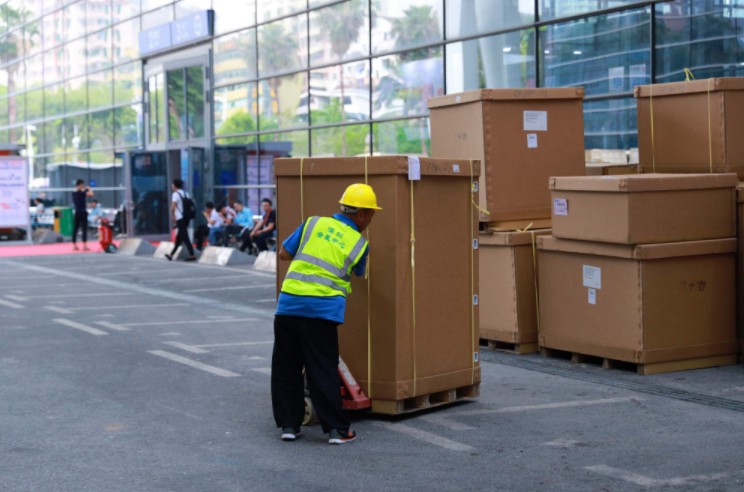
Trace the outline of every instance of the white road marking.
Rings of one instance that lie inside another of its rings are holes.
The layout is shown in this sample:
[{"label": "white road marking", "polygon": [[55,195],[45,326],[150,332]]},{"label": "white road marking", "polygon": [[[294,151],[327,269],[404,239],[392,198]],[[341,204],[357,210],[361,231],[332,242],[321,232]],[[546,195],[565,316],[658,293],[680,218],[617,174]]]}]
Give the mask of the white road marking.
[{"label": "white road marking", "polygon": [[70,310],[56,306],[44,306],[45,309],[59,313],[64,314],[72,314],[74,313]]},{"label": "white road marking", "polygon": [[664,479],[657,479],[605,465],[586,466],[585,469],[608,477],[615,478],[641,486],[646,487],[679,486],[685,486],[729,479],[735,476],[744,476],[744,470],[740,470],[731,472],[723,472],[704,475],[693,475],[682,477],[676,477]]},{"label": "white road marking", "polygon": [[556,447],[561,448],[568,448],[573,447],[581,442],[579,441],[567,438],[559,438],[552,441],[541,444],[544,446]]},{"label": "white road marking", "polygon": [[6,298],[20,302],[24,302],[29,300],[29,298],[15,295],[5,295]]},{"label": "white road marking", "polygon": [[106,321],[96,321],[97,324],[115,331],[131,331],[130,329],[122,325],[117,324]]},{"label": "white road marking", "polygon": [[376,422],[376,424],[396,432],[407,435],[416,439],[454,451],[471,451],[475,449],[468,445],[442,437],[438,435],[402,424],[398,423]]},{"label": "white road marking", "polygon": [[203,418],[193,414],[186,412],[185,411],[173,408],[160,404],[156,403],[155,405],[173,412],[181,414],[200,420],[204,420]]},{"label": "white road marking", "polygon": [[231,290],[254,289],[262,288],[267,289],[276,289],[275,285],[257,285],[235,286],[226,287],[206,288],[184,290],[184,292],[190,293],[207,292],[218,291]]},{"label": "white road marking", "polygon": [[165,351],[159,350],[149,351],[148,352],[154,355],[165,358],[169,360],[213,374],[223,377],[239,377],[241,375],[230,371],[206,364],[175,354]]},{"label": "white road marking", "polygon": [[148,284],[155,284],[168,283],[188,281],[197,284],[203,281],[215,281],[232,280],[239,279],[246,280],[246,275],[235,276],[231,275],[229,276],[218,276],[200,277],[192,276],[185,278],[169,278],[161,280],[154,280],[142,282]]},{"label": "white road marking", "polygon": [[138,326],[154,326],[171,325],[194,324],[213,323],[217,323],[221,321],[239,322],[248,321],[259,321],[255,318],[250,318],[236,319],[230,318],[232,319],[217,320],[213,319],[207,320],[195,320],[173,321],[148,322],[130,323],[124,324],[131,327]]},{"label": "white road marking", "polygon": [[20,304],[5,300],[1,299],[0,300],[0,305],[4,305],[4,306],[16,309],[20,309],[24,308],[24,306]]},{"label": "white road marking", "polygon": [[166,341],[161,343],[163,343],[185,351],[197,354],[209,353],[209,351],[198,348],[198,347],[179,342],[173,341]]},{"label": "white road marking", "polygon": [[167,341],[162,343],[190,352],[198,354],[209,353],[209,351],[203,348],[224,347],[241,346],[258,345],[273,344],[273,341],[245,342],[226,343],[216,344],[191,345],[175,341]]},{"label": "white road marking", "polygon": [[268,299],[254,300],[250,302],[265,303],[276,303],[278,299],[274,298],[270,298],[272,299]]},{"label": "white road marking", "polygon": [[104,331],[70,320],[66,319],[57,318],[52,320],[66,326],[97,336],[108,335],[108,333]]},{"label": "white road marking", "polygon": [[92,297],[116,296],[133,295],[136,293],[126,292],[117,292],[115,293],[90,293],[68,294],[39,295],[27,295],[28,299],[42,299],[65,298]]},{"label": "white road marking", "polygon": [[248,360],[263,360],[267,359],[265,357],[257,356],[252,356],[245,358]]},{"label": "white road marking", "polygon": [[266,367],[264,368],[257,368],[251,369],[255,372],[271,376],[271,369],[270,367]]},{"label": "white road marking", "polygon": [[254,341],[256,342],[250,341],[252,342],[240,342],[228,343],[212,344],[196,345],[195,347],[205,348],[218,347],[243,346],[254,345],[258,345],[273,344],[273,341]]},{"label": "white road marking", "polygon": [[451,420],[443,416],[427,415],[420,417],[421,419],[435,424],[440,425],[451,430],[460,431],[472,430],[476,428],[462,423]]},{"label": "white road marking", "polygon": [[206,316],[206,318],[211,319],[218,319],[216,320],[223,319],[232,319],[236,318],[234,316],[224,315],[215,315],[213,316]]},{"label": "white road marking", "polygon": [[111,305],[103,306],[85,307],[69,308],[70,310],[79,311],[107,310],[112,309],[130,309],[137,308],[135,309],[146,308],[154,308],[169,307],[186,306],[189,304],[183,303],[173,303],[169,304],[152,304],[130,305]]},{"label": "white road marking", "polygon": [[168,333],[162,333],[158,335],[160,336],[180,336],[182,335],[178,332],[166,332]]}]

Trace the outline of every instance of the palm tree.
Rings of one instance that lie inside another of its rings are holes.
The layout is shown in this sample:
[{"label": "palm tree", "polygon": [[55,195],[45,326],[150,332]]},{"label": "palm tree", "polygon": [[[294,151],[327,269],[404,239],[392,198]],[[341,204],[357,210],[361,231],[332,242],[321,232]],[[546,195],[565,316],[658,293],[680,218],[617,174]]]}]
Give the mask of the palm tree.
[{"label": "palm tree", "polygon": [[[296,63],[293,62],[292,58],[297,56],[298,50],[298,46],[290,34],[286,33],[282,25],[278,23],[273,23],[261,27],[259,33],[260,37],[259,44],[259,60],[261,72],[273,74],[283,70],[287,70],[295,67]],[[276,110],[277,118],[281,113],[280,103],[278,93],[280,82],[280,78],[274,77],[267,81],[271,90],[272,106]]]},{"label": "palm tree", "polygon": [[[331,50],[341,61],[344,54],[349,50],[350,46],[358,37],[367,15],[367,2],[359,0],[350,0],[342,4],[331,7],[320,12],[318,19],[318,24],[321,30],[331,43]],[[343,70],[343,64],[338,65],[341,96],[341,121],[346,122],[344,77]],[[346,133],[345,130],[342,134],[342,155],[346,155]]]}]

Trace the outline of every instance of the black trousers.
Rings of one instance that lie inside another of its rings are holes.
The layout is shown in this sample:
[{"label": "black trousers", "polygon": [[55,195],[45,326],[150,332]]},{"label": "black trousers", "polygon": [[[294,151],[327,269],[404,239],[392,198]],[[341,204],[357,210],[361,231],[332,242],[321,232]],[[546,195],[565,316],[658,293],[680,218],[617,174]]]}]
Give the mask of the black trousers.
[{"label": "black trousers", "polygon": [[188,227],[189,221],[183,218],[176,221],[177,232],[173,249],[170,253],[172,257],[176,252],[179,246],[183,244],[185,245],[188,251],[190,256],[194,256],[194,249],[190,239],[188,235]]},{"label": "black trousers", "polygon": [[76,211],[74,214],[74,217],[72,239],[73,244],[76,244],[77,233],[79,229],[82,231],[82,240],[84,243],[87,242],[87,235],[88,223],[87,221],[88,215],[87,211],[80,212]]},{"label": "black trousers", "polygon": [[304,416],[304,381],[302,370],[304,366],[311,398],[324,432],[327,433],[332,429],[344,430],[350,428],[350,422],[343,412],[340,390],[341,382],[338,372],[338,362],[339,358],[337,324],[333,321],[292,316],[276,315],[274,325],[275,340],[272,361],[271,383],[273,412],[277,427],[300,427]]},{"label": "black trousers", "polygon": [[271,238],[273,235],[273,231],[261,233],[255,236],[253,240],[254,243],[259,252],[264,251],[268,251],[267,239]]}]

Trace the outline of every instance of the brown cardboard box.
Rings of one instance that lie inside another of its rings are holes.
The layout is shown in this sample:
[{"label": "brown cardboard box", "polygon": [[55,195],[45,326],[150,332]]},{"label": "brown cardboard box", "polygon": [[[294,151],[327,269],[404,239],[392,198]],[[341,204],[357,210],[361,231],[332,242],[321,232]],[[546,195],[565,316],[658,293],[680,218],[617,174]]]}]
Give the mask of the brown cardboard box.
[{"label": "brown cardboard box", "polygon": [[[477,391],[480,374],[478,359],[478,307],[473,301],[478,285],[478,250],[473,247],[478,230],[475,185],[479,172],[479,163],[453,159],[420,159],[421,180],[413,181],[413,198],[408,177],[409,158],[401,157],[279,159],[274,163],[277,180],[278,245],[306,218],[315,215],[331,215],[339,211],[338,201],[348,184],[365,181],[365,173],[383,210],[377,212],[368,233],[370,248],[368,280],[354,277],[346,311],[346,321],[339,331],[342,357],[373,403],[373,410],[383,413],[398,413],[406,410],[393,402],[440,392],[466,388]],[[280,260],[276,277],[280,284],[290,263]],[[415,247],[415,262],[412,267],[412,243]]]},{"label": "brown cardboard box", "polygon": [[478,90],[428,99],[430,111],[432,157],[477,159],[484,163],[480,184],[480,207],[490,211],[490,215],[481,212],[480,221],[496,223],[522,221],[515,226],[520,228],[536,219],[550,219],[550,199],[547,183],[550,176],[584,175],[584,143],[582,102],[584,93],[582,88],[496,89]]},{"label": "brown cardboard box", "polygon": [[550,186],[553,202],[553,235],[559,238],[627,244],[640,244],[698,240],[734,237],[736,233],[735,214],[735,188],[737,181],[735,174],[647,174],[643,175],[588,177],[551,177]]},{"label": "brown cardboard box", "polygon": [[537,310],[536,243],[537,237],[551,233],[549,228],[535,231],[517,232],[498,232],[490,234],[480,234],[479,239],[480,259],[480,338],[514,345],[514,350],[519,353],[532,353],[537,351],[538,331]]},{"label": "brown cardboard box", "polygon": [[591,163],[587,163],[585,168],[586,172],[586,176],[606,176],[621,175],[638,174],[639,168],[637,164],[613,164]]},{"label": "brown cardboard box", "polygon": [[738,243],[737,266],[737,301],[738,305],[737,316],[738,336],[741,345],[740,352],[744,357],[744,183],[740,183],[737,187],[737,219],[738,225],[737,232]]},{"label": "brown cardboard box", "polygon": [[545,347],[639,364],[639,371],[646,374],[735,363],[738,348],[735,325],[734,267],[736,239],[728,239],[632,246],[562,240],[551,237],[539,237],[540,345]]},{"label": "brown cardboard box", "polygon": [[643,172],[699,172],[735,172],[744,180],[744,121],[744,77],[734,78],[721,78],[641,86],[635,88],[637,111],[640,164]]}]

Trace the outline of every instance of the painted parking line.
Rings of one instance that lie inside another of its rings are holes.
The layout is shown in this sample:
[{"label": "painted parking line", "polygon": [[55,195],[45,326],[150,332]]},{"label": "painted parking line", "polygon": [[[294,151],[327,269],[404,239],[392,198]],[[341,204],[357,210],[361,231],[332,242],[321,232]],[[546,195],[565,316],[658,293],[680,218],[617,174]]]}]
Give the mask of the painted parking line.
[{"label": "painted parking line", "polygon": [[706,474],[694,475],[662,479],[658,479],[605,465],[585,466],[586,470],[609,477],[619,479],[643,487],[692,486],[744,476],[744,470]]},{"label": "painted parking line", "polygon": [[103,320],[105,321],[96,321],[97,324],[115,331],[131,331],[130,328],[114,323],[107,321]]},{"label": "painted parking line", "polygon": [[20,309],[24,308],[24,306],[15,302],[8,301],[6,300],[0,299],[0,305],[1,305],[15,309]]},{"label": "painted parking line", "polygon": [[5,298],[15,301],[20,302],[25,302],[29,300],[29,299],[30,298],[16,295],[5,295]]},{"label": "painted parking line", "polygon": [[[99,297],[114,296],[118,297],[120,296],[133,295],[137,294],[130,292],[117,292],[115,293],[89,293],[67,294],[38,295],[28,294],[23,297],[23,300],[40,299],[48,299],[71,298]],[[9,298],[12,296],[5,296]]]},{"label": "painted parking line", "polygon": [[69,310],[70,309],[63,308],[56,306],[44,306],[44,309],[63,314],[73,314],[73,311]]},{"label": "painted parking line", "polygon": [[150,304],[128,305],[108,305],[104,306],[84,307],[71,307],[66,309],[74,311],[90,311],[99,310],[122,309],[130,309],[153,308],[171,307],[188,306],[188,304],[184,303],[171,303],[167,304]]},{"label": "painted parking line", "polygon": [[256,289],[262,288],[265,289],[274,289],[277,287],[272,284],[268,285],[256,285],[234,286],[225,287],[205,288],[185,290],[183,292],[190,293],[209,292],[218,291],[233,290]]},{"label": "painted parking line", "polygon": [[240,377],[241,375],[230,371],[206,364],[175,354],[165,351],[159,350],[149,351],[148,352],[154,355],[191,367],[222,377]]},{"label": "painted parking line", "polygon": [[453,451],[471,451],[475,449],[471,446],[445,438],[436,434],[398,423],[380,422],[376,422],[377,425],[387,428],[389,430],[400,433],[431,444]]},{"label": "painted parking line", "polygon": [[213,344],[191,345],[175,341],[167,341],[162,343],[190,352],[198,354],[209,353],[209,351],[203,349],[210,348],[216,348],[240,346],[266,345],[275,343],[272,341],[244,342]]},{"label": "painted parking line", "polygon": [[237,319],[233,318],[227,318],[223,319],[194,320],[172,321],[143,322],[133,323],[126,323],[121,326],[133,327],[144,326],[157,326],[174,325],[197,324],[228,322],[236,322],[259,321],[255,318],[241,318]]},{"label": "painted parking line", "polygon": [[99,336],[108,335],[108,333],[106,332],[75,321],[60,318],[56,318],[52,320],[66,326],[88,333],[92,335]]},{"label": "painted parking line", "polygon": [[266,367],[262,368],[255,368],[251,370],[253,371],[262,374],[271,376],[271,368],[269,367]]}]

